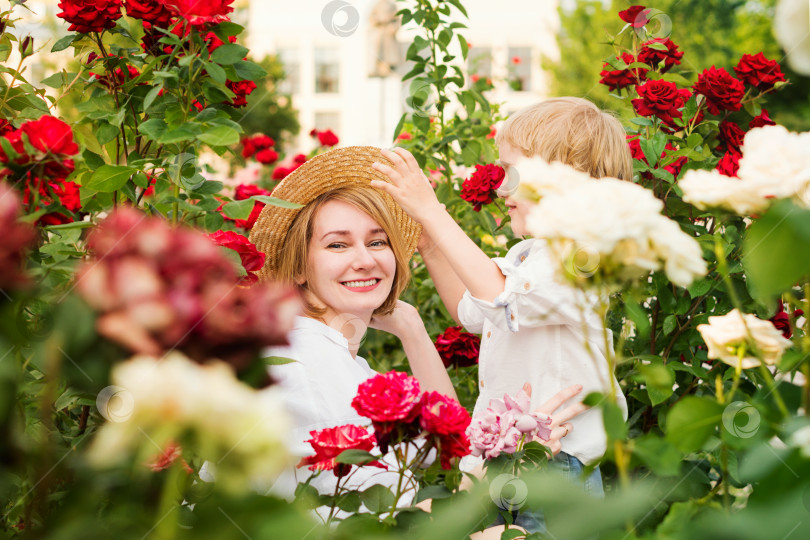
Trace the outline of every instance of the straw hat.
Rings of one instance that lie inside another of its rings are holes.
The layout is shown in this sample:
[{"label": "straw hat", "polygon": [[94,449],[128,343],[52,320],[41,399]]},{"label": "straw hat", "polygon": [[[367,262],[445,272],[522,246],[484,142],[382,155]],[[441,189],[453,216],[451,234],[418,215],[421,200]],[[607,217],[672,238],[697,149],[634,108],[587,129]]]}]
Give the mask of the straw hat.
[{"label": "straw hat", "polygon": [[[330,150],[307,161],[283,179],[272,192],[271,196],[304,206],[322,194],[339,187],[352,184],[370,185],[372,179],[388,181],[387,177],[370,166],[376,161],[392,165],[382,155],[379,148],[366,146],[354,146]],[[287,233],[300,209],[289,209],[267,204],[262,210],[251,231],[250,240],[258,249],[266,254],[265,265],[258,274],[260,280],[272,278],[278,269],[280,251]],[[409,259],[414,254],[421,232],[421,226],[408,216],[402,208],[387,194],[380,191],[392,212],[399,227]]]}]

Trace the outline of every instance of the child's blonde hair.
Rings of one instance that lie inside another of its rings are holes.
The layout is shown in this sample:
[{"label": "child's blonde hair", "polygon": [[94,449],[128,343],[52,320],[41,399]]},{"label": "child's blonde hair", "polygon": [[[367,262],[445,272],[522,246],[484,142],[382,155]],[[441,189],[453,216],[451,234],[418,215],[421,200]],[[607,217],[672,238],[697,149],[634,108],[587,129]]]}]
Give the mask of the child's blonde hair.
[{"label": "child's blonde hair", "polygon": [[496,143],[501,146],[505,141],[520,150],[528,157],[540,156],[548,162],[559,161],[589,174],[594,178],[613,177],[625,180],[633,180],[632,158],[626,141],[625,130],[617,118],[608,112],[603,111],[588,100],[574,97],[560,97],[550,99],[523,109],[515,113],[508,118],[496,135]]}]

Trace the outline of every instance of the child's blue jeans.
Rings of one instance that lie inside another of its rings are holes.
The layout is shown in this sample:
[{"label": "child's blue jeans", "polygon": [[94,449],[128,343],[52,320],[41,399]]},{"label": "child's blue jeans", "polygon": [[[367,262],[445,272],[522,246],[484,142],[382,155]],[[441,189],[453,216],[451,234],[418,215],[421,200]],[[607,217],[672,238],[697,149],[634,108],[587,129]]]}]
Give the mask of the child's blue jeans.
[{"label": "child's blue jeans", "polygon": [[[586,492],[593,497],[604,498],[604,490],[600,470],[598,466],[587,477],[583,478],[584,465],[578,458],[561,451],[551,462],[551,467],[572,483],[581,484]],[[513,524],[523,528],[530,533],[536,532],[546,533],[545,517],[542,510],[529,510],[523,511],[517,510],[512,512]],[[505,524],[503,518],[500,514],[493,524],[493,526]]]}]

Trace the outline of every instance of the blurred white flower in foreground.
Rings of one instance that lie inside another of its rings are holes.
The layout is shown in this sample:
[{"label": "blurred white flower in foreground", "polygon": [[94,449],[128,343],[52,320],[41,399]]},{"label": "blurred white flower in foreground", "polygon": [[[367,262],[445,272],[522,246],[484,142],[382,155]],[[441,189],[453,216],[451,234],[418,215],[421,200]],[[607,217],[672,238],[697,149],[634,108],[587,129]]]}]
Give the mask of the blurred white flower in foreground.
[{"label": "blurred white flower in foreground", "polygon": [[752,129],[745,137],[742,149],[743,154],[736,178],[727,177],[716,171],[688,170],[678,185],[683,191],[683,199],[702,209],[719,208],[732,211],[740,215],[747,215],[764,212],[776,200],[791,198],[798,205],[810,208],[810,132],[802,133],[789,132],[785,127],[776,125]]},{"label": "blurred white flower in foreground", "polygon": [[791,341],[783,337],[782,333],[769,321],[764,321],[751,314],[742,314],[737,308],[725,315],[708,317],[709,324],[700,324],[697,328],[708,347],[708,358],[716,359],[735,367],[739,364],[742,370],[759,366],[763,362],[769,365],[776,364],[786,349],[792,345]]},{"label": "blurred white flower in foreground", "polygon": [[[700,246],[695,239],[682,231],[678,225],[661,214],[663,203],[648,190],[635,184],[612,178],[592,179],[566,165],[555,164],[554,168],[546,168],[545,172],[559,174],[559,188],[541,188],[541,198],[538,204],[530,210],[526,224],[531,234],[548,241],[551,251],[559,260],[563,277],[582,286],[601,284],[615,286],[646,277],[649,272],[663,268],[672,283],[686,287],[697,277],[705,274],[706,266]],[[521,169],[521,185],[525,182],[530,186],[550,184],[548,179],[537,180],[528,176],[525,171],[544,171],[541,166],[532,169],[525,167]],[[566,185],[567,178],[573,180]]]},{"label": "blurred white flower in foreground", "polygon": [[573,186],[591,180],[589,175],[560,162],[549,163],[539,158],[526,158],[520,160],[507,170],[507,179],[503,182],[509,184],[510,193],[502,193],[502,188],[497,189],[499,196],[506,196],[512,193],[517,198],[533,202],[537,202],[545,195],[561,192]]},{"label": "blurred white flower in foreground", "polygon": [[780,0],[776,7],[773,24],[773,33],[777,40],[785,51],[788,65],[799,74],[810,76],[810,2],[806,0]]},{"label": "blurred white flower in foreground", "polygon": [[146,356],[138,356],[116,366],[112,373],[112,383],[127,393],[131,410],[118,421],[108,422],[100,428],[87,456],[92,464],[99,467],[113,466],[132,458],[142,461],[156,452],[155,444],[162,448],[170,441],[180,440],[182,446],[209,463],[215,470],[218,484],[235,491],[246,490],[256,482],[270,482],[285,468],[292,464],[283,441],[290,426],[282,403],[271,390],[258,391],[237,380],[231,368],[223,363],[199,364],[174,351],[161,360]]}]

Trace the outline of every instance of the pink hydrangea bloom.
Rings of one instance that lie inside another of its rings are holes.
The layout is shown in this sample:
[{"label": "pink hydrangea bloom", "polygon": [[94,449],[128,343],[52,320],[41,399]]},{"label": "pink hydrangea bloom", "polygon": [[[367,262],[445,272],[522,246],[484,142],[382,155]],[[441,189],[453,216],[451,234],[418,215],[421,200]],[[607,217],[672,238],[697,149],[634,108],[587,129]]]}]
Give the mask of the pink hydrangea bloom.
[{"label": "pink hydrangea bloom", "polygon": [[522,439],[531,440],[535,437],[546,440],[550,437],[551,418],[546,415],[531,411],[531,399],[522,389],[514,398],[506,394],[503,400],[493,399],[486,410],[474,416],[467,432],[471,445],[471,454],[478,457],[482,456],[489,459],[497,458],[503,452],[511,454],[516,451]]}]

